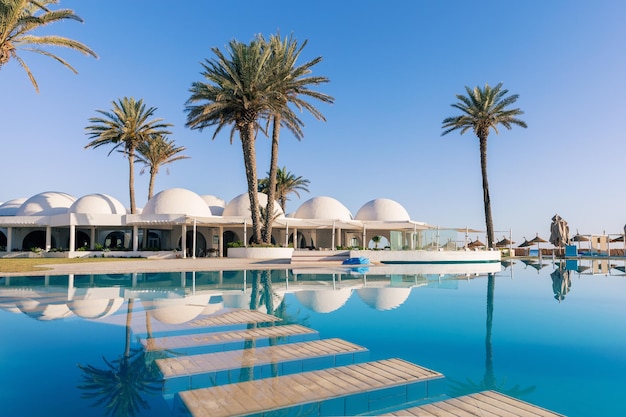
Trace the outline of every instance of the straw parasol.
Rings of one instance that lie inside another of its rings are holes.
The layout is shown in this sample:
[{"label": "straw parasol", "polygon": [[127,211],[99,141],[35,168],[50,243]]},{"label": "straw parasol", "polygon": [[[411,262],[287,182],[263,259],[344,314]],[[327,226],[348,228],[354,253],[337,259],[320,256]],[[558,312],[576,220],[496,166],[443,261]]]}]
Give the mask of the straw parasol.
[{"label": "straw parasol", "polygon": [[578,250],[580,250],[580,242],[587,242],[591,240],[587,237],[579,234],[578,229],[577,232],[575,236],[571,239],[574,242],[578,242]]},{"label": "straw parasol", "polygon": [[537,244],[538,250],[538,256],[541,257],[540,244],[541,243],[547,243],[547,241],[539,236],[537,232],[535,239],[534,237],[531,241],[527,242],[532,245],[535,244]]},{"label": "straw parasol", "polygon": [[503,239],[500,241],[496,243],[496,247],[506,247],[510,245],[514,244],[516,243],[503,236]]},{"label": "straw parasol", "polygon": [[477,238],[475,241],[468,243],[468,247],[471,248],[485,247],[485,244],[483,243]]}]

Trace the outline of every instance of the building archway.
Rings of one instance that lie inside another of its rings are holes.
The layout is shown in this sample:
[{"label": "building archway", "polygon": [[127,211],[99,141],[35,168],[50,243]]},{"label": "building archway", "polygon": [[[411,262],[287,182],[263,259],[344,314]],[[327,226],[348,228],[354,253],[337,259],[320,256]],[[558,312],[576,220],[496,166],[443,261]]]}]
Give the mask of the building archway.
[{"label": "building archway", "polygon": [[[22,246],[22,250],[31,250],[34,248],[46,249],[46,232],[42,230],[37,230],[31,232],[27,234],[23,240]],[[56,247],[56,241],[54,237],[55,236],[51,236],[51,247]]]},{"label": "building archway", "polygon": [[222,255],[223,257],[227,257],[227,253],[228,245],[231,243],[235,242],[240,241],[239,237],[235,232],[228,230],[223,232],[223,240]]},{"label": "building archway", "polygon": [[[297,243],[298,241],[297,247],[301,249],[301,248],[305,248],[308,246],[306,240],[305,236],[301,232],[297,232]],[[288,244],[293,244],[293,238],[294,238],[293,234],[294,233],[290,234],[288,240]]]},{"label": "building archway", "polygon": [[119,231],[115,231],[108,234],[105,239],[104,246],[105,248],[114,249],[124,249],[125,236],[124,232]]},{"label": "building archway", "polygon": [[[85,248],[88,249],[90,248],[91,240],[88,234],[82,231],[77,231],[76,234],[75,242],[75,246],[74,250],[81,248]],[[67,246],[69,249],[69,240],[68,238]]]},{"label": "building archway", "polygon": [[[206,239],[201,233],[196,231],[196,252],[195,256],[200,257],[205,255],[206,251]],[[186,246],[189,257],[190,256],[194,255],[190,252],[193,250],[193,231],[188,230],[186,234]],[[182,248],[182,237],[178,243],[178,248]]]}]

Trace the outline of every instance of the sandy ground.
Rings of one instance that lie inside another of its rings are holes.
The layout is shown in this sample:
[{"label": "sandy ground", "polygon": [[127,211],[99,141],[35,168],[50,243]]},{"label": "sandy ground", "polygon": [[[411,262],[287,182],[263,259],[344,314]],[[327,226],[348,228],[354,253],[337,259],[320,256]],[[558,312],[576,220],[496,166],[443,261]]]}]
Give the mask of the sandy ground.
[{"label": "sandy ground", "polygon": [[3,273],[2,276],[47,275],[117,273],[148,272],[197,271],[226,270],[293,268],[314,268],[334,266],[342,266],[340,261],[316,261],[308,263],[300,262],[294,265],[287,260],[268,260],[233,258],[188,258],[182,259],[136,260],[137,259],[122,260],[114,262],[94,262],[86,263],[41,265],[42,270],[23,273]]}]

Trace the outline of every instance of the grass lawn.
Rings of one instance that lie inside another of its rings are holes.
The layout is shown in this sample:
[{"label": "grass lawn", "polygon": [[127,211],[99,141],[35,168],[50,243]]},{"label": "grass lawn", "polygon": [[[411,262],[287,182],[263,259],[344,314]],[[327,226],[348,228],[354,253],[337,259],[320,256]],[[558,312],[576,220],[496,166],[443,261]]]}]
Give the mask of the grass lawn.
[{"label": "grass lawn", "polygon": [[[125,258],[4,258],[0,260],[0,273],[4,272],[8,273],[27,272],[47,270],[47,268],[40,267],[42,265],[59,264],[82,263],[105,262],[116,262],[130,260]],[[144,259],[146,258],[131,258],[136,261],[137,260]]]}]

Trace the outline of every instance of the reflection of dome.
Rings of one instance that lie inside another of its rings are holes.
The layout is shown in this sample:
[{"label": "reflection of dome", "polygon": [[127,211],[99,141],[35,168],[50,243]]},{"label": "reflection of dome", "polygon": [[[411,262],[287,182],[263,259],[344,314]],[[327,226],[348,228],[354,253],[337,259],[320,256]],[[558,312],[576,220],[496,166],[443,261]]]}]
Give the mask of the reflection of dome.
[{"label": "reflection of dome", "polygon": [[59,192],[44,192],[28,198],[17,211],[15,216],[28,216],[35,215],[48,216],[67,213],[69,208],[74,202],[76,198],[68,194]]},{"label": "reflection of dome", "polygon": [[409,296],[412,288],[394,287],[366,287],[355,290],[362,300],[369,306],[378,310],[388,310],[396,308],[403,304]]},{"label": "reflection of dome", "polygon": [[10,200],[0,205],[0,216],[14,216],[22,205],[26,200],[26,198],[20,198],[16,199]]},{"label": "reflection of dome", "polygon": [[186,214],[191,216],[206,217],[213,216],[206,202],[197,194],[188,190],[180,188],[172,188],[160,192],[147,202],[143,209],[142,214]]},{"label": "reflection of dome", "polygon": [[296,297],[300,302],[303,305],[313,311],[321,313],[328,313],[336,310],[343,306],[351,296],[352,292],[352,288],[344,288],[335,290],[331,289],[309,290],[302,290],[295,293]]},{"label": "reflection of dome", "polygon": [[29,299],[27,300],[20,300],[17,304],[18,308],[24,313],[30,317],[40,320],[45,321],[65,318],[73,314],[65,304],[41,304],[35,300]]},{"label": "reflection of dome", "polygon": [[208,315],[213,314],[223,309],[224,309],[224,303],[221,295],[214,295],[210,297],[209,302],[202,312],[202,315]]},{"label": "reflection of dome", "polygon": [[171,324],[181,324],[193,320],[203,312],[209,301],[210,295],[197,295],[185,297],[171,298],[158,298],[151,301],[142,301],[142,303],[151,316],[162,323]]},{"label": "reflection of dome", "polygon": [[393,200],[380,198],[368,202],[360,208],[355,217],[356,220],[365,221],[410,221],[410,216],[403,206]]},{"label": "reflection of dome", "polygon": [[90,194],[80,198],[73,203],[69,209],[69,213],[100,214],[126,214],[126,210],[123,204],[118,200],[113,197],[103,194]]},{"label": "reflection of dome", "polygon": [[[249,195],[246,193],[236,197],[227,204],[223,211],[222,215],[225,217],[239,217],[250,218],[251,216]],[[263,193],[258,193],[259,205],[264,208],[267,204],[267,195]],[[284,217],[284,213],[277,202],[274,205],[274,213],[278,215],[278,217]]]},{"label": "reflection of dome", "polygon": [[294,217],[304,219],[319,219],[352,220],[352,216],[349,210],[341,203],[337,200],[330,197],[322,196],[312,198],[303,203],[297,210],[294,215]]},{"label": "reflection of dome", "polygon": [[208,195],[202,195],[201,197],[209,207],[211,213],[215,216],[221,216],[226,205],[226,201],[216,196]]},{"label": "reflection of dome", "polygon": [[106,317],[116,312],[124,303],[124,299],[120,297],[112,299],[92,299],[74,300],[67,303],[68,307],[75,315],[85,319],[98,319]]}]

